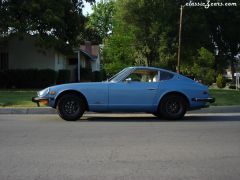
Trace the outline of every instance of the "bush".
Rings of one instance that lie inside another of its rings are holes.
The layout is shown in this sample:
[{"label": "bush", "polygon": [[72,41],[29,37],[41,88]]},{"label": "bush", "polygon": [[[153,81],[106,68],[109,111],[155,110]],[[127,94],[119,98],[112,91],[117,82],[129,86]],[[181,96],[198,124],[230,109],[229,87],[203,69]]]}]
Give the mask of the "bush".
[{"label": "bush", "polygon": [[16,69],[12,70],[8,70],[2,71],[0,73],[0,88],[42,88],[55,84],[56,80],[56,73],[54,70],[48,69],[43,70],[33,69],[28,69],[24,70],[20,69]]},{"label": "bush", "polygon": [[201,47],[198,51],[198,55],[197,53],[195,58],[195,56],[190,57],[189,62],[182,66],[181,72],[188,75],[192,75],[197,80],[201,81],[203,84],[211,86],[210,85],[215,82],[215,73],[214,66],[215,58],[214,54],[205,48],[203,47]]},{"label": "bush", "polygon": [[40,83],[42,87],[46,87],[50,85],[52,85],[56,83],[56,79],[57,75],[56,71],[49,69],[42,69],[44,70],[39,70],[38,72],[38,76],[35,76],[35,78],[39,79],[39,83]]},{"label": "bush", "polygon": [[19,69],[16,69],[12,70],[8,70],[4,72],[5,78],[5,88],[33,88],[37,87],[38,83],[39,83],[36,78],[38,73],[38,70],[36,69],[29,69],[25,70]]},{"label": "bush", "polygon": [[236,89],[236,84],[230,84],[229,87],[229,89]]},{"label": "bush", "polygon": [[57,84],[62,84],[71,82],[70,81],[70,73],[71,75],[70,70],[63,69],[65,70],[59,70],[57,78]]},{"label": "bush", "polygon": [[217,77],[216,83],[218,88],[224,88],[226,86],[226,82],[222,75],[223,74],[219,74]]},{"label": "bush", "polygon": [[6,88],[6,81],[7,83],[6,78],[5,75],[6,77],[6,75],[4,71],[0,71],[0,88]]},{"label": "bush", "polygon": [[202,67],[195,63],[194,64],[192,68],[192,70],[193,78],[194,76],[196,80],[201,81],[201,83],[202,83],[209,86],[215,81],[214,77],[215,73],[213,69],[206,67]]},{"label": "bush", "polygon": [[93,72],[92,73],[92,81],[97,82],[102,81],[102,76],[100,71],[95,71]]},{"label": "bush", "polygon": [[92,70],[90,69],[81,68],[80,71],[80,75],[81,81],[87,82],[92,81],[94,77],[93,76]]},{"label": "bush", "polygon": [[[53,85],[57,83],[58,84],[69,83],[70,81],[70,77],[71,73],[70,70],[59,70],[59,72],[58,73],[51,69],[44,69],[40,70],[36,69],[13,69],[15,70],[10,70],[0,71],[0,89],[7,88],[18,88],[22,89],[27,88],[44,88]],[[81,81],[101,81],[102,77],[101,73],[97,71],[93,72],[89,69],[81,69]],[[77,76],[77,72],[76,70],[76,74]],[[77,80],[74,81],[77,82]]]}]

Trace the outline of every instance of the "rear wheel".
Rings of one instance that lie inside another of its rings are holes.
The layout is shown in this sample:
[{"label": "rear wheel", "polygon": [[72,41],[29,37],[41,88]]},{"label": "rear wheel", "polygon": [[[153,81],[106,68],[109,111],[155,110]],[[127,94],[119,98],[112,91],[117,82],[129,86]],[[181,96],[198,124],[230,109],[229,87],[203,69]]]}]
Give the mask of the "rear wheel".
[{"label": "rear wheel", "polygon": [[172,120],[182,119],[184,116],[186,112],[187,108],[187,103],[184,97],[180,95],[174,94],[173,94],[165,97],[164,98],[161,102],[159,109],[160,113],[164,118]]},{"label": "rear wheel", "polygon": [[57,111],[60,117],[65,120],[68,121],[75,121],[81,118],[85,110],[85,106],[82,99],[78,95],[74,94],[65,94],[67,95],[63,95],[58,101],[57,106]]}]

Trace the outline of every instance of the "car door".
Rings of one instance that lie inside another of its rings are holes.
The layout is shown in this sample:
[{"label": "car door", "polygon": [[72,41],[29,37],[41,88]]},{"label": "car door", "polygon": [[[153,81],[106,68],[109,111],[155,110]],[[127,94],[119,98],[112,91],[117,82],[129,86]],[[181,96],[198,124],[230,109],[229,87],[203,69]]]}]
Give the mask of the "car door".
[{"label": "car door", "polygon": [[159,87],[159,71],[146,69],[137,69],[128,76],[121,81],[120,82],[112,83],[109,84],[109,110],[116,111],[151,111],[153,107],[153,102]]}]

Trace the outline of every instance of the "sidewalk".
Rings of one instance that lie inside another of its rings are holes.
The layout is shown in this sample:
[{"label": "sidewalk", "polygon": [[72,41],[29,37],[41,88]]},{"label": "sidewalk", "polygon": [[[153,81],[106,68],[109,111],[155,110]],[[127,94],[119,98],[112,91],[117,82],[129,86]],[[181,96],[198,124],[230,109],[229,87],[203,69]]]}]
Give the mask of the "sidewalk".
[{"label": "sidewalk", "polygon": [[[35,107],[37,108],[0,108],[0,115],[3,114],[56,114],[56,110],[52,108],[46,107],[39,107],[41,108]],[[209,113],[240,113],[240,106],[211,106],[211,107],[198,110],[190,111],[187,113],[190,114]]]}]

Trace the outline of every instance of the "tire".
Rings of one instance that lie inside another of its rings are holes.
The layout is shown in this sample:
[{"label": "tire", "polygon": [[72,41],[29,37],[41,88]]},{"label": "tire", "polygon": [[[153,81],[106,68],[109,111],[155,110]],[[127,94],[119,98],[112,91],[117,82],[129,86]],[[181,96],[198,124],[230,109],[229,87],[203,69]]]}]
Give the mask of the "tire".
[{"label": "tire", "polygon": [[161,115],[165,118],[171,120],[175,120],[182,119],[184,116],[186,112],[187,108],[187,103],[184,97],[180,95],[174,94],[164,97],[163,100],[161,102],[159,109]]},{"label": "tire", "polygon": [[68,121],[75,121],[81,118],[85,110],[85,106],[82,99],[78,95],[74,94],[68,94],[61,96],[57,103],[57,111],[60,117],[65,120]]}]

